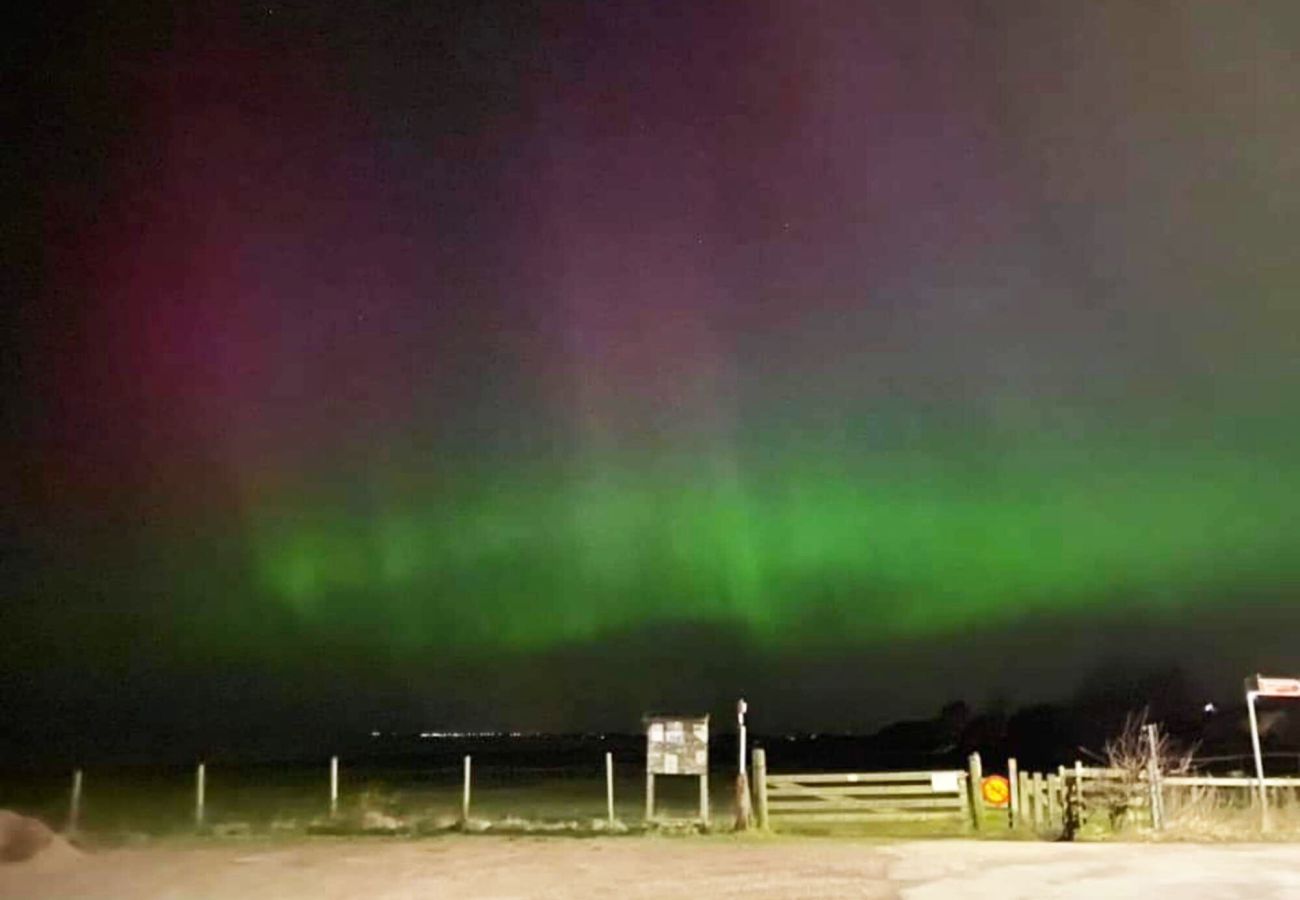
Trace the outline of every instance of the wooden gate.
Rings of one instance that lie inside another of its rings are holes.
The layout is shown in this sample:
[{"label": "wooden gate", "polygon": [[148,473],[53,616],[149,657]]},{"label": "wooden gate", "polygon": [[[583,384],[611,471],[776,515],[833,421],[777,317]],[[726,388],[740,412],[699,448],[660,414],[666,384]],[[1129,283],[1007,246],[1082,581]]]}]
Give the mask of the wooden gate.
[{"label": "wooden gate", "polygon": [[767,774],[758,782],[760,818],[769,818],[774,827],[786,823],[808,824],[827,823],[921,822],[947,819],[960,828],[973,821],[967,773],[960,770],[929,771],[850,773]]}]

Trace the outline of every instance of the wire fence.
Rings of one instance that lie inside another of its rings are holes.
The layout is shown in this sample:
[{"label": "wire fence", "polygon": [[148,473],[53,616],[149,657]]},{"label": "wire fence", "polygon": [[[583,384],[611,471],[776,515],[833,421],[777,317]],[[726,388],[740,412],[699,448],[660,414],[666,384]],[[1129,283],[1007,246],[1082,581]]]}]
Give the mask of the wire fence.
[{"label": "wire fence", "polygon": [[[197,767],[106,767],[82,769],[79,781],[74,774],[0,779],[0,807],[40,818],[58,829],[73,826],[85,833],[161,835],[216,828],[244,828],[250,831],[445,828],[467,819],[496,822],[585,823],[609,819],[611,792],[614,820],[625,824],[641,823],[645,801],[644,760],[612,758],[612,779],[603,754],[558,766],[496,765],[473,757],[468,808],[465,803],[464,765],[427,765],[368,760],[338,762],[337,799],[333,798],[329,759],[313,764],[203,764],[201,777]],[[660,816],[688,818],[697,814],[699,795],[695,779],[661,776],[656,785],[656,806]],[[711,801],[721,817],[732,807],[733,782],[721,777],[711,787]]]}]

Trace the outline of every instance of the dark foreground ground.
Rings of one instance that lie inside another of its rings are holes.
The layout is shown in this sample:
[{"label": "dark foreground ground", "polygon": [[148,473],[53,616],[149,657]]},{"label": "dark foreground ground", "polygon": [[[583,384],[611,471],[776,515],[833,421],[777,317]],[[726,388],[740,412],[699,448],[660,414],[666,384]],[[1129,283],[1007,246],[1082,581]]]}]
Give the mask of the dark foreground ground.
[{"label": "dark foreground ground", "polygon": [[683,897],[805,898],[835,897],[924,898],[1176,898],[1180,900],[1300,898],[1300,846],[1281,844],[1076,844],[942,840],[889,843],[834,839],[695,837],[564,838],[452,836],[424,841],[367,838],[193,843],[168,842],[0,866],[0,897],[114,900],[118,898],[238,898],[242,900],[310,898],[456,898]]}]

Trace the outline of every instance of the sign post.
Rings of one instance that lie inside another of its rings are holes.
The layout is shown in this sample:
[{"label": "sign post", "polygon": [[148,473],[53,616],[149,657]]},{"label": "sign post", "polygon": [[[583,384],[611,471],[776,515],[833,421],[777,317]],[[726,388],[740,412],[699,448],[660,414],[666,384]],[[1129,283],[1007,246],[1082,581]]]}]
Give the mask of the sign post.
[{"label": "sign post", "polygon": [[742,697],[737,703],[737,712],[739,732],[739,772],[742,777],[746,775],[747,770],[746,765],[746,747],[747,741],[745,717],[747,710],[747,703]]},{"label": "sign post", "polygon": [[1252,746],[1254,755],[1261,815],[1261,829],[1268,830],[1269,820],[1267,804],[1267,793],[1264,776],[1261,746],[1256,708],[1257,697],[1276,697],[1300,699],[1300,679],[1288,678],[1264,677],[1257,675],[1246,680],[1246,695],[1251,730]]},{"label": "sign post", "polygon": [[735,826],[736,830],[746,830],[751,826],[753,817],[750,792],[747,773],[747,732],[745,718],[747,702],[742,698],[737,703],[739,768],[736,783],[736,817]]}]

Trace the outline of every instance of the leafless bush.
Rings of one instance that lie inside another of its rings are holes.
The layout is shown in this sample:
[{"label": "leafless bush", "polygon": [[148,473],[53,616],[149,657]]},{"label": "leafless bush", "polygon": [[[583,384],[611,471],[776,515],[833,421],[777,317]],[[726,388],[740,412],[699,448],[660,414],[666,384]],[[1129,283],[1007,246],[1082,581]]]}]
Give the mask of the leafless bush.
[{"label": "leafless bush", "polygon": [[1107,764],[1117,777],[1100,790],[1098,798],[1106,812],[1112,829],[1118,830],[1132,822],[1136,811],[1150,805],[1150,767],[1154,756],[1157,777],[1188,774],[1196,747],[1181,747],[1168,735],[1157,728],[1154,753],[1147,729],[1150,724],[1148,710],[1126,714],[1124,725],[1119,733],[1107,741],[1103,749]]},{"label": "leafless bush", "polygon": [[[1107,741],[1103,750],[1109,766],[1131,774],[1134,779],[1145,781],[1147,768],[1153,756],[1147,730],[1150,723],[1147,710],[1129,713],[1119,734]],[[1181,747],[1167,734],[1157,729],[1154,755],[1160,775],[1165,776],[1188,774],[1196,747]]]}]

